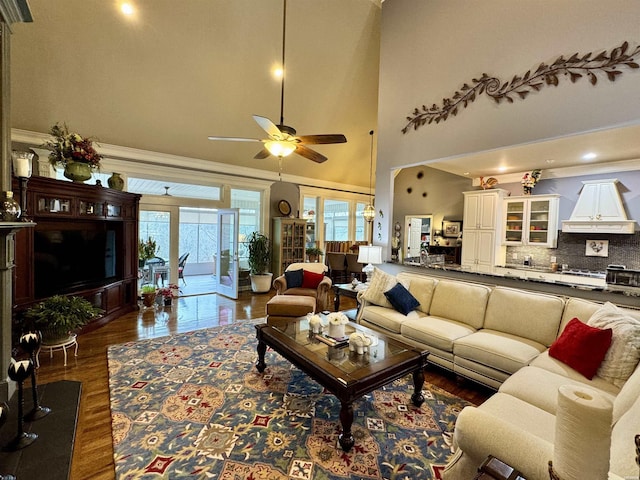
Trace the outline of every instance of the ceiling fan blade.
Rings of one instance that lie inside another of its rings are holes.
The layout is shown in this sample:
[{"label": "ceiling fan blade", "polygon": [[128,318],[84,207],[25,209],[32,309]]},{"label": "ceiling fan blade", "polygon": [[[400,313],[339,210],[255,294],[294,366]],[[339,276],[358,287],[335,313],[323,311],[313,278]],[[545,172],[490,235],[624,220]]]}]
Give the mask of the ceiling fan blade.
[{"label": "ceiling fan blade", "polygon": [[296,147],[295,153],[303,157],[318,163],[326,162],[327,157],[299,143]]},{"label": "ceiling fan blade", "polygon": [[209,140],[222,140],[226,141],[247,142],[260,142],[263,140],[250,138],[234,137],[210,136],[207,136]]},{"label": "ceiling fan blade", "polygon": [[307,144],[327,144],[346,143],[347,141],[346,137],[341,134],[323,134],[319,135],[306,135],[297,137],[302,143]]},{"label": "ceiling fan blade", "polygon": [[256,115],[252,115],[254,119],[258,124],[270,137],[274,139],[279,140],[283,139],[282,133],[278,127],[270,120],[268,118]]},{"label": "ceiling fan blade", "polygon": [[254,157],[254,159],[264,159],[270,156],[272,154],[265,148],[262,149],[262,150],[257,153]]}]

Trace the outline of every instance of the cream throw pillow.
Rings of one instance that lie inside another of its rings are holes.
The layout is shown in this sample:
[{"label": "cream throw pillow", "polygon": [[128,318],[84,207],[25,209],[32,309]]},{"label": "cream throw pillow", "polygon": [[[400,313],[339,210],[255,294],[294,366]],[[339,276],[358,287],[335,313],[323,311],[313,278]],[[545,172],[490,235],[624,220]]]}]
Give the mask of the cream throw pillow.
[{"label": "cream throw pillow", "polygon": [[394,287],[397,282],[398,284],[396,277],[385,272],[377,268],[374,268],[371,281],[367,289],[363,292],[362,296],[367,302],[389,308],[393,308],[391,304],[383,293]]},{"label": "cream throw pillow", "polygon": [[592,315],[587,324],[593,327],[603,328],[611,328],[613,333],[611,345],[605,357],[598,370],[597,375],[619,387],[623,386],[635,369],[640,359],[640,321],[608,301]]}]

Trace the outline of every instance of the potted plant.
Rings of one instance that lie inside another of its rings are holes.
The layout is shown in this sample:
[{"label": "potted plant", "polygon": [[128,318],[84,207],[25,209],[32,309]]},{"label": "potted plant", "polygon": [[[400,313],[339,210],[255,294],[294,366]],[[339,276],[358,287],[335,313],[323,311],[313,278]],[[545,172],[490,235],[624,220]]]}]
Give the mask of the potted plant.
[{"label": "potted plant", "polygon": [[179,288],[177,284],[169,284],[165,287],[162,287],[157,290],[157,295],[160,295],[162,298],[164,306],[172,306],[172,298],[177,297],[177,293],[180,292]]},{"label": "potted plant", "polygon": [[256,293],[264,293],[269,291],[271,287],[272,273],[268,272],[271,258],[270,243],[267,236],[258,232],[253,232],[248,238],[248,261],[252,291]]},{"label": "potted plant", "polygon": [[83,326],[92,319],[99,316],[104,312],[99,308],[95,307],[87,300],[81,297],[73,296],[54,295],[29,308],[25,313],[25,318],[31,322],[34,329],[42,331],[42,344],[53,345],[67,340],[75,330]]},{"label": "potted plant", "polygon": [[324,253],[320,248],[316,247],[309,247],[305,249],[309,259],[309,262],[318,262],[319,258],[319,256],[323,255]]},{"label": "potted plant", "polygon": [[147,260],[154,258],[157,250],[157,244],[150,236],[146,241],[140,240],[138,248],[139,268],[142,268]]},{"label": "potted plant", "polygon": [[144,307],[152,307],[155,303],[157,292],[156,286],[152,284],[145,284],[141,286],[141,294]]},{"label": "potted plant", "polygon": [[102,157],[95,149],[93,145],[93,139],[88,137],[84,138],[75,132],[70,132],[66,124],[60,125],[57,122],[50,130],[50,134],[54,139],[48,140],[43,146],[49,147],[52,151],[49,155],[49,160],[52,166],[57,167],[62,167],[64,170],[64,176],[75,182],[83,182],[91,177],[92,170],[99,170]]}]

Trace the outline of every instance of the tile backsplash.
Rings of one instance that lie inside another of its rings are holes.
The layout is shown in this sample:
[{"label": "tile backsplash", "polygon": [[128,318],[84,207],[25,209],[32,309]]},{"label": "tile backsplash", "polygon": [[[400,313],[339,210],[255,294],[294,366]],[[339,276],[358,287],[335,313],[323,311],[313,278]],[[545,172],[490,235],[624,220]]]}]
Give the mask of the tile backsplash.
[{"label": "tile backsplash", "polygon": [[[580,269],[586,269],[594,271],[603,270],[610,264],[617,264],[624,265],[629,269],[640,270],[640,231],[633,234],[582,234],[558,232],[557,249],[529,246],[507,247],[507,264],[518,264],[523,262],[526,255],[532,256],[533,265],[542,266],[548,266],[551,262],[551,257],[555,255],[558,265],[567,264],[569,268]],[[608,240],[608,257],[586,256],[586,246],[587,240]],[[513,259],[513,254],[517,254],[517,259]]]}]

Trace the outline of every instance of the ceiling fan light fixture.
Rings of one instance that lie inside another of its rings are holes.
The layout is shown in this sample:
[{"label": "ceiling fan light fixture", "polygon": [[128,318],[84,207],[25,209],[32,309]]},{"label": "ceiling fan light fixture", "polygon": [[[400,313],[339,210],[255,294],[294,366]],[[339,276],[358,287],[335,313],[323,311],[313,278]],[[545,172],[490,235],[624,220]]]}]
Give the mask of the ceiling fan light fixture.
[{"label": "ceiling fan light fixture", "polygon": [[286,157],[295,151],[296,145],[291,142],[287,141],[267,141],[264,145],[267,150],[274,156],[279,157]]}]

